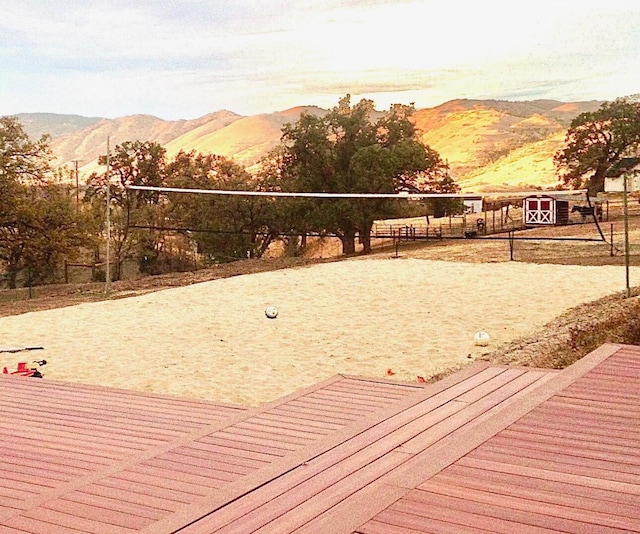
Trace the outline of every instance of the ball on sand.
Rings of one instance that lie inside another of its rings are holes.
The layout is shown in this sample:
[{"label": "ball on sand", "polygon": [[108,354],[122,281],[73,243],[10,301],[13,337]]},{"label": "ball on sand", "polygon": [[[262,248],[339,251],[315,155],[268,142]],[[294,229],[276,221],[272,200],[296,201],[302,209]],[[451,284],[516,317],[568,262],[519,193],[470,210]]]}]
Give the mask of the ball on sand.
[{"label": "ball on sand", "polygon": [[274,306],[270,306],[266,308],[265,313],[266,317],[271,319],[275,319],[278,315],[278,311],[276,307]]},{"label": "ball on sand", "polygon": [[488,333],[484,331],[479,331],[474,334],[474,341],[475,345],[480,346],[484,346],[482,347],[489,345],[490,339],[490,337]]}]

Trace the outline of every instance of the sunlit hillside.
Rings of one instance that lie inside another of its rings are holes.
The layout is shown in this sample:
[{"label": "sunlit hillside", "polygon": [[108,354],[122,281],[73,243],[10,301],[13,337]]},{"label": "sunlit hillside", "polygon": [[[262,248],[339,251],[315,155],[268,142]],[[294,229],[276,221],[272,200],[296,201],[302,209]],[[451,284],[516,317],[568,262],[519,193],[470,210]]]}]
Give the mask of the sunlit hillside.
[{"label": "sunlit hillside", "polygon": [[544,189],[555,188],[559,183],[557,172],[553,163],[553,156],[563,145],[565,137],[565,132],[559,132],[540,141],[525,144],[496,161],[464,175],[460,182],[465,191],[498,191],[519,190],[532,186],[540,187]]},{"label": "sunlit hillside", "polygon": [[422,140],[440,153],[441,157],[450,164],[452,175],[466,191],[497,190],[511,190],[529,186],[547,188],[556,186],[558,181],[553,163],[553,156],[563,145],[566,129],[573,117],[582,112],[595,109],[599,106],[599,102],[565,103],[550,101],[518,102],[455,100],[434,108],[419,110],[415,115],[416,125],[420,131]]},{"label": "sunlit hillside", "polygon": [[178,137],[166,145],[168,157],[172,157],[181,150],[188,152],[192,150],[203,153],[214,153],[225,157],[232,158],[238,163],[244,166],[252,166],[279,144],[283,126],[288,123],[295,123],[303,112],[313,114],[322,114],[327,112],[317,107],[297,107],[285,111],[268,114],[264,114],[241,118],[223,128],[212,130],[205,124]]},{"label": "sunlit hillside", "polygon": [[201,126],[205,126],[210,131],[224,127],[241,117],[228,111],[219,111],[194,120],[167,121],[148,115],[138,115],[128,116],[111,120],[103,119],[90,126],[62,136],[53,138],[51,145],[56,159],[55,164],[63,165],[77,159],[83,172],[88,174],[97,168],[97,156],[106,154],[106,145],[108,136],[112,148],[125,141],[153,141],[164,145],[179,136]]},{"label": "sunlit hillside", "polygon": [[[436,107],[416,110],[414,119],[423,141],[440,153],[441,157],[449,163],[452,175],[465,191],[511,190],[529,186],[547,188],[556,186],[558,182],[553,164],[553,154],[563,146],[565,132],[573,118],[583,112],[598,109],[600,102],[580,102],[566,103],[549,100],[518,102],[486,100],[454,100]],[[47,114],[29,114],[22,116],[29,134],[53,131],[51,147],[56,158],[54,164],[72,167],[71,161],[78,160],[82,179],[98,169],[97,157],[106,153],[106,141],[108,136],[112,148],[125,141],[152,141],[165,145],[169,159],[181,150],[216,154],[231,158],[251,171],[266,154],[280,143],[283,125],[295,123],[303,112],[321,115],[327,111],[311,106],[302,106],[274,113],[243,117],[228,111],[219,111],[194,120],[168,121],[146,115],[134,115],[111,120]]]}]

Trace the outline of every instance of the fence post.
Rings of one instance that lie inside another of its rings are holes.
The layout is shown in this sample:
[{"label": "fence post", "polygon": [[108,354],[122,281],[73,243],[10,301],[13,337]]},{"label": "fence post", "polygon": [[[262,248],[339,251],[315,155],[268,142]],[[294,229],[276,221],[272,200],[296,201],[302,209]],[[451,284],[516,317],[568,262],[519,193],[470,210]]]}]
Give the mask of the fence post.
[{"label": "fence post", "polygon": [[610,256],[612,257],[614,256],[614,252],[613,235],[614,234],[613,227],[613,223],[611,223],[610,226]]}]

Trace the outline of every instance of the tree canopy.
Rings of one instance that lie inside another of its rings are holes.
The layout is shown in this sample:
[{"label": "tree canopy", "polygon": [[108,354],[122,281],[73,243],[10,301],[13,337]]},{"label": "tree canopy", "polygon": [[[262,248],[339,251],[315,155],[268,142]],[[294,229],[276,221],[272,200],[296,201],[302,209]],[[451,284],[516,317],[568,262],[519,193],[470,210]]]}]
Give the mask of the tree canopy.
[{"label": "tree canopy", "polygon": [[31,140],[16,117],[1,117],[0,123],[0,259],[8,274],[9,287],[16,287],[17,274],[28,267],[30,271],[28,283],[52,281],[57,268],[64,258],[72,257],[84,241],[82,218],[72,200],[68,188],[54,182],[50,173],[48,137],[44,136],[36,141]]},{"label": "tree canopy", "polygon": [[[170,205],[168,216],[173,223],[188,229],[188,233],[196,243],[200,252],[216,262],[223,262],[246,257],[261,257],[277,234],[272,199],[263,197],[207,195],[168,193]],[[166,168],[167,183],[170,187],[183,188],[214,189],[245,191],[261,190],[260,181],[229,159],[217,155],[179,152]]]},{"label": "tree canopy", "polygon": [[[448,168],[436,151],[420,142],[411,117],[414,112],[413,106],[394,105],[385,113],[376,112],[372,101],[364,99],[352,106],[348,94],[326,115],[303,114],[297,122],[284,127],[281,150],[277,172],[283,189],[305,192],[356,193],[437,192],[445,182],[449,188]],[[337,235],[342,242],[344,254],[354,252],[356,234],[360,237],[365,253],[371,249],[370,232],[374,220],[394,215],[397,207],[391,199],[312,199],[306,202],[307,212],[302,230],[313,229]]]},{"label": "tree canopy", "polygon": [[596,111],[582,113],[573,120],[566,134],[565,147],[556,153],[554,161],[561,173],[560,178],[564,184],[577,189],[587,187],[591,195],[604,190],[604,182],[607,171],[626,156],[635,156],[640,142],[640,103],[621,98],[611,102],[606,102]]}]

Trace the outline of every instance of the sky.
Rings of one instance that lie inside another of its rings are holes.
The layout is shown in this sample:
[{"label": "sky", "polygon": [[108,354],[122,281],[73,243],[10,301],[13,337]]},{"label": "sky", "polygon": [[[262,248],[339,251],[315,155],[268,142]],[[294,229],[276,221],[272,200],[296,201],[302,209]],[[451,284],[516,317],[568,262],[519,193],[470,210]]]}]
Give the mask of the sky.
[{"label": "sky", "polygon": [[0,115],[39,112],[113,118],[136,114],[150,114],[166,120],[193,119],[224,109],[243,115],[275,112],[301,105],[333,106],[348,92],[353,100],[371,98],[379,109],[387,109],[392,103],[415,104],[417,108],[432,107],[456,98],[519,100],[554,99],[563,101],[608,100],[640,93],[640,0],[316,0],[309,2],[298,0],[0,0]]}]

